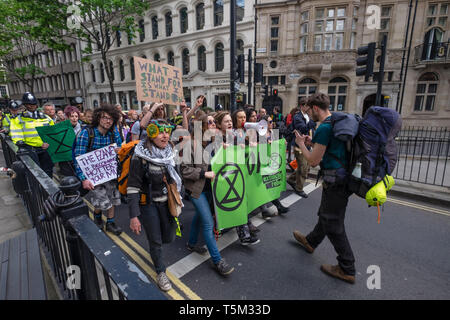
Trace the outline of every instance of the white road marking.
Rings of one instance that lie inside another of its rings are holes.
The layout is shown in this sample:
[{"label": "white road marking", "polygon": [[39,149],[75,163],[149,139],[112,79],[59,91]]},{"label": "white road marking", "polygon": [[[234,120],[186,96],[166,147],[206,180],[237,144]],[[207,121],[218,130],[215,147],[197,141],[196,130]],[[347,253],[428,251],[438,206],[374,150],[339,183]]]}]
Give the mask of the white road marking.
[{"label": "white road marking", "polygon": [[[167,268],[170,272],[178,278],[182,277],[210,258],[209,252],[202,255],[194,252],[181,259],[173,264]],[[237,233],[231,230],[218,239],[217,244],[219,251],[221,251],[233,243],[238,240]],[[290,206],[302,198],[302,197],[294,193],[279,201],[285,206],[288,207]],[[304,187],[304,191],[307,195],[320,187],[320,182],[316,187],[314,182]],[[258,226],[267,221],[257,215],[250,218],[253,225]]]}]

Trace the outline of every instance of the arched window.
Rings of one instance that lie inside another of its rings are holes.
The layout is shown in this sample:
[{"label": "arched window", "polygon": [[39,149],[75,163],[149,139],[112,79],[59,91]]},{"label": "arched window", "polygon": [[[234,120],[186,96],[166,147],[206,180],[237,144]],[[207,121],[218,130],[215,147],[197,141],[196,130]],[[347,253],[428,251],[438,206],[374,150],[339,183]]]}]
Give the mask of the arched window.
[{"label": "arched window", "polygon": [[223,19],[223,15],[224,7],[223,9],[224,3],[223,5],[223,0],[218,0],[214,1],[214,26],[218,26],[222,25]]},{"label": "arched window", "polygon": [[152,30],[152,38],[153,40],[157,39],[158,35],[158,19],[156,15],[151,18]]},{"label": "arched window", "polygon": [[104,83],[105,82],[105,78],[104,69],[103,63],[101,63],[100,66],[100,77],[101,83]]},{"label": "arched window", "polygon": [[90,67],[92,82],[96,83],[94,82],[96,82],[96,78],[94,65],[91,64]]},{"label": "arched window", "polygon": [[167,37],[171,36],[172,32],[172,16],[171,12],[167,12],[165,15],[165,21],[166,37]]},{"label": "arched window", "polygon": [[335,77],[329,81],[328,89],[328,93],[330,100],[330,105],[329,107],[330,111],[341,111],[345,110],[346,97],[348,84],[346,79],[341,77]]},{"label": "arched window", "polygon": [[204,46],[200,46],[197,51],[198,63],[198,69],[202,71],[206,71],[206,50]]},{"label": "arched window", "polygon": [[201,30],[204,28],[205,20],[204,4],[202,3],[201,3],[196,6],[196,26],[197,30]]},{"label": "arched window", "polygon": [[173,66],[175,65],[174,58],[174,54],[171,50],[169,53],[168,51],[168,59],[167,57],[168,64]]},{"label": "arched window", "polygon": [[124,63],[122,59],[119,62],[120,79],[122,81],[124,81],[125,77]]},{"label": "arched window", "polygon": [[134,58],[131,58],[130,61],[130,68],[131,80],[135,80],[135,76],[134,63]]},{"label": "arched window", "polygon": [[222,43],[218,43],[215,47],[215,71],[218,72],[223,70],[224,66],[224,47]]},{"label": "arched window", "polygon": [[182,69],[183,75],[187,75],[190,71],[189,51],[186,47],[182,52]]},{"label": "arched window", "polygon": [[422,75],[418,80],[416,91],[416,96],[414,108],[414,111],[434,111],[434,106],[439,78],[435,73],[429,72]]},{"label": "arched window", "polygon": [[117,29],[116,34],[117,47],[120,47],[122,42],[121,41],[121,32],[122,31],[118,30]]},{"label": "arched window", "polygon": [[158,53],[156,53],[153,58],[154,60],[155,61],[160,62],[160,54]]},{"label": "arched window", "polygon": [[140,42],[143,42],[145,39],[145,24],[143,19],[142,19],[138,22],[139,32],[139,36]]},{"label": "arched window", "polygon": [[186,33],[188,28],[188,16],[187,9],[186,7],[182,7],[179,12],[180,18],[180,29],[181,33]]},{"label": "arched window", "polygon": [[111,74],[111,78],[113,82],[115,79],[114,70],[114,66],[112,61],[110,61],[109,64],[109,69]]},{"label": "arched window", "polygon": [[317,83],[314,79],[310,78],[304,78],[299,82],[298,91],[298,100],[299,102],[302,97],[306,98],[315,93],[316,93],[317,89]]},{"label": "arched window", "polygon": [[237,55],[244,54],[244,44],[243,40],[239,39],[238,41],[237,39],[236,46],[236,53]]}]

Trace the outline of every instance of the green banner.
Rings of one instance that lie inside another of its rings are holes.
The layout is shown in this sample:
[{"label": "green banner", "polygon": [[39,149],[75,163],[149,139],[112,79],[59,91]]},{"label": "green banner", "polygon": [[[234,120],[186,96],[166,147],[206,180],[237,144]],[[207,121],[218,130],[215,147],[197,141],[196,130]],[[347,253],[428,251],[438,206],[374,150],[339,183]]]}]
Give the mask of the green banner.
[{"label": "green banner", "polygon": [[212,183],[214,202],[217,222],[219,230],[246,224],[248,221],[248,214],[260,206],[274,200],[279,198],[282,191],[286,190],[286,143],[284,139],[280,139],[269,144],[260,144],[256,147],[230,146],[225,149],[221,148],[211,161],[212,170],[214,171],[216,176]]},{"label": "green banner", "polygon": [[47,126],[37,127],[36,130],[38,131],[39,135],[44,142],[49,144],[49,148],[47,150],[53,162],[72,161],[72,146],[75,139],[75,134],[72,126],[70,120],[67,120],[52,126]]}]

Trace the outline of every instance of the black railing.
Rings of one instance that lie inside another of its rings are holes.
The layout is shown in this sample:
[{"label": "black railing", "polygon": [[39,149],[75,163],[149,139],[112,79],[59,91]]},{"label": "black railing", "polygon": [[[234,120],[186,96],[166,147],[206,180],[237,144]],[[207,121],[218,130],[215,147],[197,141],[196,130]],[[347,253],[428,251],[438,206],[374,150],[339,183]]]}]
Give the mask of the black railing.
[{"label": "black railing", "polygon": [[414,63],[428,62],[433,63],[433,62],[440,63],[445,62],[450,62],[450,40],[449,42],[429,43],[419,45],[415,47]]},{"label": "black railing", "polygon": [[112,300],[121,299],[168,299],[161,292],[133,262],[128,259],[125,255],[105,233],[101,232],[88,215],[88,207],[76,193],[74,185],[67,185],[62,181],[59,187],[26,153],[22,148],[16,146],[2,134],[0,134],[5,161],[8,167],[13,168],[15,175],[13,182],[14,189],[20,196],[38,234],[41,246],[53,271],[64,298],[73,300],[98,299]]},{"label": "black railing", "polygon": [[447,165],[449,161],[450,151],[450,129],[441,127],[407,127],[402,129],[399,135],[396,139],[398,148],[398,161],[393,173],[394,178],[402,180],[411,181],[440,186],[450,187],[450,178],[447,172]]}]

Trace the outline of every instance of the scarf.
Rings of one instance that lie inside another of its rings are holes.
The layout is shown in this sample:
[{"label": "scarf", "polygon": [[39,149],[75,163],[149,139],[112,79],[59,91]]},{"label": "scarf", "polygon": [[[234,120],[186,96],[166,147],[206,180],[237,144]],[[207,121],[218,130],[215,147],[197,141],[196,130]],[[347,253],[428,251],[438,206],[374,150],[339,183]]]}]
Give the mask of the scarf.
[{"label": "scarf", "polygon": [[168,172],[172,179],[176,182],[178,191],[181,192],[182,181],[175,168],[174,152],[172,146],[169,144],[163,149],[158,148],[152,144],[151,146],[151,150],[145,148],[144,144],[146,140],[141,140],[136,146],[134,151],[137,156],[154,164],[157,165],[166,167]]}]

